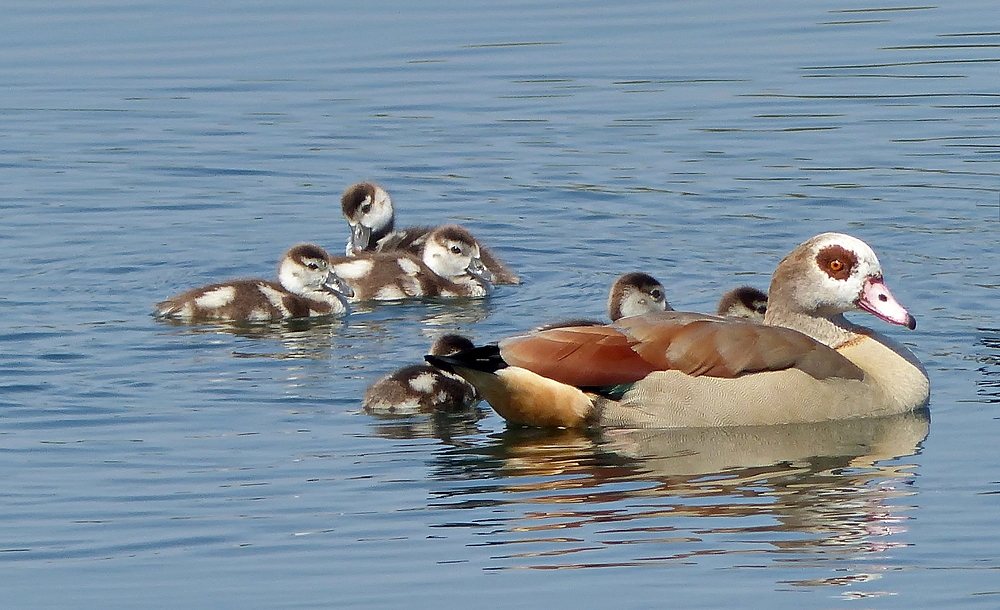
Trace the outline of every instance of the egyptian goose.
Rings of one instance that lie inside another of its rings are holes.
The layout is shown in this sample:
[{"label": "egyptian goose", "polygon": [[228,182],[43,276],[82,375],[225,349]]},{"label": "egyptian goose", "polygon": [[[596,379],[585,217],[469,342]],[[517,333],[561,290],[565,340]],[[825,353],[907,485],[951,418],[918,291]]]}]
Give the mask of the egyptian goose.
[{"label": "egyptian goose", "polygon": [[844,234],[824,233],[801,244],[780,262],[771,280],[765,324],[695,313],[663,312],[622,319],[610,325],[557,328],[504,340],[497,346],[484,346],[446,357],[428,356],[426,360],[464,376],[508,422],[535,426],[702,427],[810,422],[908,412],[927,404],[930,384],[922,366],[910,351],[871,330],[848,322],[842,313],[862,309],[889,323],[915,328],[915,319],[896,301],[883,281],[881,265],[871,248],[859,239]]},{"label": "egyptian goose", "polygon": [[[391,252],[406,251],[421,257],[427,237],[435,228],[428,226],[411,227],[398,231],[394,230],[395,216],[393,204],[389,195],[382,187],[371,182],[360,182],[347,188],[341,199],[342,211],[351,228],[351,234],[346,247],[346,255],[351,256],[364,252]],[[488,250],[481,247],[481,257],[485,266],[493,274],[493,284],[520,284],[520,278],[510,270]]]},{"label": "egyptian goose", "polygon": [[756,288],[749,286],[740,286],[725,293],[720,299],[717,306],[717,314],[726,317],[743,318],[758,322],[763,322],[767,306],[767,294]]},{"label": "egyptian goose", "polygon": [[[406,416],[422,413],[463,411],[479,400],[474,388],[460,376],[426,364],[407,366],[380,378],[367,389],[362,402],[363,409],[372,415],[393,416]],[[435,341],[430,350],[431,354],[444,356],[475,347],[470,340],[458,334],[445,334]]]},{"label": "egyptian goose", "polygon": [[156,316],[192,321],[199,320],[220,320],[254,322],[288,318],[339,315],[349,312],[345,296],[351,296],[352,292],[331,269],[328,254],[320,247],[310,244],[300,244],[287,251],[279,263],[277,283],[261,279],[238,279],[189,290],[156,305]]},{"label": "egyptian goose", "polygon": [[422,250],[422,259],[406,251],[386,252],[364,252],[352,257],[333,257],[331,261],[334,271],[354,293],[353,300],[377,300],[386,301],[427,297],[482,297],[491,293],[491,274],[484,266],[480,258],[481,249],[478,243],[470,233],[458,225],[444,225],[431,231]]}]

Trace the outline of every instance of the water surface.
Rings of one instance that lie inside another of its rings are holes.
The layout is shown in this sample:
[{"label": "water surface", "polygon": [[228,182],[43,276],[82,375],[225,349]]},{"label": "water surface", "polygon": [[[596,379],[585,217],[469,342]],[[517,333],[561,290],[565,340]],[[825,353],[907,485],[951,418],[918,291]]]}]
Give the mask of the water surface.
[{"label": "water surface", "polygon": [[[3,321],[0,441],[6,483],[0,496],[1,589],[16,607],[297,607],[628,606],[824,608],[994,608],[1000,599],[997,454],[1000,353],[997,237],[1000,226],[1000,33],[993,4],[966,0],[943,7],[812,3],[535,3],[384,2],[352,7],[307,0],[294,3],[11,3],[4,24],[0,219]],[[765,288],[776,262],[802,240],[828,230],[850,232],[874,245],[894,293],[919,320],[913,333],[854,315],[911,347],[930,372],[930,412],[862,422],[740,430],[560,432],[510,429],[486,405],[464,416],[381,421],[360,411],[360,396],[375,377],[418,360],[439,333],[458,331],[484,343],[558,318],[603,316],[606,290],[619,273],[642,269],[667,284],[670,302],[679,309],[710,310],[723,291],[742,282]],[[405,224],[463,222],[525,279],[482,302],[416,303],[361,308],[348,319],[243,327],[166,325],[151,318],[152,303],[190,287],[239,276],[272,276],[280,253],[303,240],[340,252],[348,234],[337,205],[344,187],[366,178],[387,187]]]}]

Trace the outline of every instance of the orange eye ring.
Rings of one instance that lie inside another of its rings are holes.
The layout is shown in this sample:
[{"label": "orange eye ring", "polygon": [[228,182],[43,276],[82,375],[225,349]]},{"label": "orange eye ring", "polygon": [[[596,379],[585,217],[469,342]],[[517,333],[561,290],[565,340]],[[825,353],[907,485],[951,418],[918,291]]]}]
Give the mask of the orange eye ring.
[{"label": "orange eye ring", "polygon": [[834,272],[839,272],[844,268],[844,264],[842,261],[834,259],[829,264],[830,270]]}]

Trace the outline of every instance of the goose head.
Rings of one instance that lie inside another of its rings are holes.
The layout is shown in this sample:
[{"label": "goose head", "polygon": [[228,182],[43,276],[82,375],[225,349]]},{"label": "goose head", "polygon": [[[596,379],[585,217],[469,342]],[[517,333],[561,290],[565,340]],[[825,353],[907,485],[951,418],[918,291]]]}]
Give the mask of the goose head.
[{"label": "goose head", "polygon": [[610,290],[608,302],[608,316],[612,321],[616,321],[620,318],[646,314],[651,312],[673,310],[665,298],[665,290],[662,284],[650,275],[639,272],[631,272],[623,275],[617,279]]},{"label": "goose head", "polygon": [[888,323],[905,326],[911,330],[916,327],[916,320],[893,296],[883,280],[882,268],[874,252],[865,242],[849,235],[838,233],[823,233],[801,244],[780,262],[771,280],[765,323],[794,328],[836,348],[840,343],[828,334],[832,329],[823,323],[845,329],[849,324],[840,315],[853,310],[863,310]]},{"label": "goose head", "polygon": [[766,313],[768,300],[767,294],[756,288],[749,286],[740,286],[725,293],[721,298],[717,306],[717,314],[721,316],[747,319],[759,322],[763,321]]},{"label": "goose head", "polygon": [[303,295],[320,292],[331,293],[338,296],[350,297],[354,294],[352,289],[332,270],[328,253],[320,247],[312,244],[300,244],[288,250],[279,263],[278,274],[279,283],[292,294]]},{"label": "goose head", "polygon": [[346,255],[351,256],[364,250],[372,250],[379,239],[394,229],[394,208],[388,193],[381,187],[371,182],[360,182],[347,188],[341,198],[342,211],[351,228],[351,235],[347,244]]},{"label": "goose head", "polygon": [[444,225],[433,230],[427,238],[422,257],[424,264],[439,276],[454,281],[461,280],[468,276],[487,284],[491,283],[493,278],[480,259],[481,251],[478,242],[467,230],[457,225]]}]

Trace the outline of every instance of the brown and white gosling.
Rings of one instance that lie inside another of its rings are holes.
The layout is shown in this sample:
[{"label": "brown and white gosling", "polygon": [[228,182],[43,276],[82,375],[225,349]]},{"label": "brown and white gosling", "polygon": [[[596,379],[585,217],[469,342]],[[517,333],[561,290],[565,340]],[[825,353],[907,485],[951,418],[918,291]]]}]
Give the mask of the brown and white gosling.
[{"label": "brown and white gosling", "polygon": [[[421,259],[428,236],[436,227],[428,226],[411,227],[395,231],[395,213],[390,195],[380,186],[371,182],[361,182],[348,187],[341,198],[342,211],[351,228],[351,234],[346,247],[346,255],[351,256],[364,252],[411,252]],[[481,247],[481,258],[485,266],[493,274],[493,284],[520,284],[520,278],[510,270],[488,250]]]},{"label": "brown and white gosling", "polygon": [[187,321],[206,320],[257,322],[289,318],[298,318],[346,314],[349,310],[345,297],[352,296],[352,292],[332,270],[328,254],[318,246],[310,244],[299,244],[287,251],[278,265],[278,282],[259,279],[236,279],[189,290],[157,304],[155,315]]},{"label": "brown and white gosling", "polygon": [[357,301],[370,300],[389,301],[410,298],[437,297],[485,297],[492,291],[492,277],[480,259],[480,246],[468,231],[457,225],[445,225],[434,229],[427,237],[422,253],[422,259],[406,251],[384,252],[363,252],[351,257],[333,257],[332,264],[334,271],[354,293],[352,299]]},{"label": "brown and white gosling", "polygon": [[[478,402],[479,398],[473,386],[454,373],[447,372],[427,364],[419,364],[404,367],[377,380],[367,389],[362,404],[365,411],[373,415],[390,416],[408,416],[423,413],[445,412],[449,413],[464,410]],[[470,340],[458,334],[445,334],[435,341],[430,350],[431,354],[445,356],[475,347]]]},{"label": "brown and white gosling", "polygon": [[740,286],[725,293],[721,298],[717,306],[717,314],[725,317],[742,318],[762,323],[766,314],[768,297],[766,293],[756,288],[749,286]]},{"label": "brown and white gosling", "polygon": [[[665,298],[665,287],[651,275],[640,272],[631,272],[622,275],[613,283],[609,291],[607,306],[607,314],[612,323],[624,317],[636,316],[658,311],[668,311],[673,310]],[[545,324],[535,328],[534,331],[571,326],[603,325],[607,322],[588,319],[574,319]]]}]

